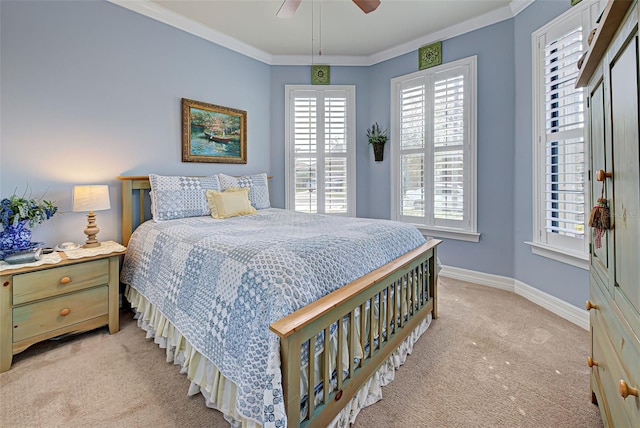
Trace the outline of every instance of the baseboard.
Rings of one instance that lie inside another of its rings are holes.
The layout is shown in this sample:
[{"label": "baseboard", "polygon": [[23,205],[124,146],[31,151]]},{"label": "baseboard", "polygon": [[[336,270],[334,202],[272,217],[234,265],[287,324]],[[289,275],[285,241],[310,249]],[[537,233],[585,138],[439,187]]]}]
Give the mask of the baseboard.
[{"label": "baseboard", "polygon": [[448,266],[443,266],[439,274],[441,276],[453,279],[513,292],[586,330],[589,330],[589,314],[586,310],[579,308],[556,297],[539,290],[518,280],[508,277]]},{"label": "baseboard", "polygon": [[443,266],[439,274],[441,276],[472,283],[491,287],[514,292],[514,279],[497,275],[489,274],[471,270],[448,266]]}]

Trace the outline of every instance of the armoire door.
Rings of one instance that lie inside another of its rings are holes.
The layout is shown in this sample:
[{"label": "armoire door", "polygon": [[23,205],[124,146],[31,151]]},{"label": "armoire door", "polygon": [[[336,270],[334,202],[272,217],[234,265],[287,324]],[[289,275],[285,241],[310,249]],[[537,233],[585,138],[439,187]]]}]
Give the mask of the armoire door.
[{"label": "armoire door", "polygon": [[612,132],[613,158],[613,202],[612,206],[614,250],[615,257],[614,267],[615,277],[614,300],[634,329],[640,327],[638,317],[640,306],[640,161],[638,120],[638,41],[637,32],[618,52],[610,66]]},{"label": "armoire door", "polygon": [[[597,200],[601,195],[609,200],[612,188],[610,180],[598,181],[596,177],[596,170],[611,171],[612,167],[611,140],[605,136],[610,135],[606,129],[607,123],[605,119],[605,82],[601,78],[599,82],[591,91],[589,103],[590,119],[589,123],[591,127],[590,131],[591,177],[591,206],[595,205]],[[613,278],[609,275],[610,261],[610,232],[601,233],[599,241],[595,238],[598,231],[594,228],[590,229],[591,236],[590,245],[592,273],[598,278],[599,286],[611,294],[613,293]]]}]

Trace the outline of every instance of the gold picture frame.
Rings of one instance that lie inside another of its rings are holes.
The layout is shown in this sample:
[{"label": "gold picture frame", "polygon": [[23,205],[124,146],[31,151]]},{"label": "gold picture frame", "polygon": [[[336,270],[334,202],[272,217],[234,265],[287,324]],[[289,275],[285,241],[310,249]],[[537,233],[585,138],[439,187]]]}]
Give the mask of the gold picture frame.
[{"label": "gold picture frame", "polygon": [[198,101],[182,98],[182,162],[238,163],[247,164],[246,126],[247,120],[247,111],[225,107]]}]

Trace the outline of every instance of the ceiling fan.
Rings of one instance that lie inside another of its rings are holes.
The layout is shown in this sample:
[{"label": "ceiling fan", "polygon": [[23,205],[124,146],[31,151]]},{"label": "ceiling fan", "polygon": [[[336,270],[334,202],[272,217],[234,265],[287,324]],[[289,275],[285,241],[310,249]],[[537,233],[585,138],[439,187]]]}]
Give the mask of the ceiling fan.
[{"label": "ceiling fan", "polygon": [[[281,6],[276,14],[277,17],[282,18],[290,18],[294,15],[300,4],[303,0],[284,0]],[[380,0],[351,0],[366,14],[367,14],[377,9],[380,4]]]}]

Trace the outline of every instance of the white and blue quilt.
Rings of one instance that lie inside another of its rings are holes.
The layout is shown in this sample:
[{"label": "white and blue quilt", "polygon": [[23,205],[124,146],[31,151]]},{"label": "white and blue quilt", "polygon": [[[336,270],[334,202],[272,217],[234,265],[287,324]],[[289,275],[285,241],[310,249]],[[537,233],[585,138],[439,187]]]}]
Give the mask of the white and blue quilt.
[{"label": "white and blue quilt", "polygon": [[148,221],[137,228],[130,240],[120,279],[138,291],[169,319],[195,349],[207,358],[229,379],[237,385],[236,409],[243,416],[267,426],[285,426],[281,379],[273,370],[274,361],[279,365],[279,338],[268,329],[271,323],[283,317],[423,244],[426,240],[414,226],[392,221],[307,214],[272,208],[259,210],[257,214],[218,220],[208,217],[195,217],[159,222]]}]

